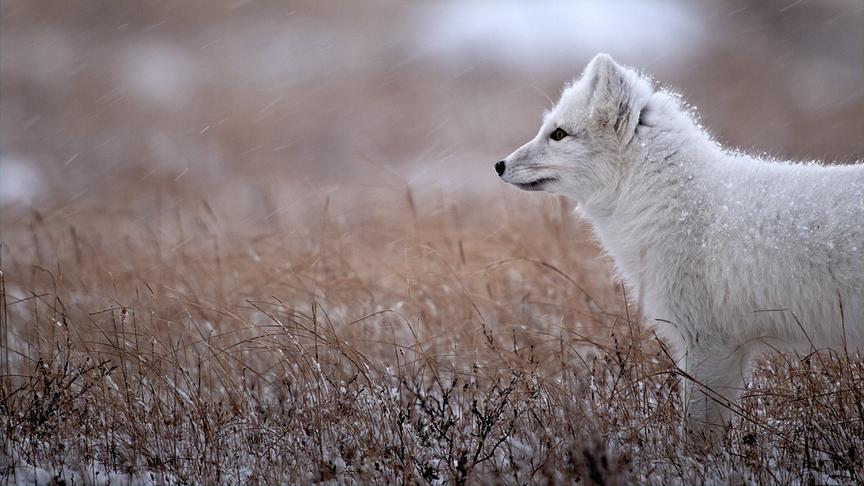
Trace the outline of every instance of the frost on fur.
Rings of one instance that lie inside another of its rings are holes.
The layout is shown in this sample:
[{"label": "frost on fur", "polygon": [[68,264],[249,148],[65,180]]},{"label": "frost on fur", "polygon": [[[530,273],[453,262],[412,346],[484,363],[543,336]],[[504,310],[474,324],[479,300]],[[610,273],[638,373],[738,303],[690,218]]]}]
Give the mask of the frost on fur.
[{"label": "frost on fur", "polygon": [[592,222],[598,240],[614,260],[619,274],[637,293],[646,319],[678,350],[677,360],[687,379],[684,389],[689,429],[716,438],[735,407],[736,399],[749,378],[752,360],[769,347],[858,349],[864,341],[864,165],[830,165],[763,160],[723,149],[709,138],[674,94],[653,89],[652,82],[601,53],[590,62],[583,74],[564,90],[557,105],[547,114],[537,135],[496,166],[503,180],[525,190],[543,190],[577,199],[581,213]]}]

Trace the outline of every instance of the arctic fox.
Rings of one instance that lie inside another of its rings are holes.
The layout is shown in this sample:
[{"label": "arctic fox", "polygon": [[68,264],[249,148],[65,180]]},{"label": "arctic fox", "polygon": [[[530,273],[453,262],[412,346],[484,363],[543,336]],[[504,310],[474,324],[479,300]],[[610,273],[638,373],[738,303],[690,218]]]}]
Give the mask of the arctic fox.
[{"label": "arctic fox", "polygon": [[541,190],[572,197],[592,225],[601,244],[614,260],[620,276],[636,291],[646,319],[678,350],[679,367],[690,376],[683,388],[688,431],[720,437],[744,383],[749,379],[753,358],[769,347],[826,347],[853,352],[864,344],[864,165],[831,166],[763,160],[722,149],[704,132],[674,94],[653,88],[651,80],[599,53],[581,75],[567,87],[533,139],[494,166],[500,178],[522,190]]}]

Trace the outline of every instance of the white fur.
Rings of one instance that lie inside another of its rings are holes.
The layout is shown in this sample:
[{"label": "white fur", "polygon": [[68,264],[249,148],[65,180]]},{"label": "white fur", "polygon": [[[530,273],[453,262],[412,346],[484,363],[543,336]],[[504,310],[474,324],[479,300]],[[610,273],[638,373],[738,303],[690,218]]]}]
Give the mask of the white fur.
[{"label": "white fur", "polygon": [[[730,409],[749,377],[752,359],[768,347],[861,349],[864,338],[864,165],[825,165],[764,160],[725,150],[713,142],[675,95],[654,89],[650,80],[600,54],[591,61],[582,76],[565,89],[558,104],[547,114],[537,136],[505,159],[504,180],[523,188],[561,194],[577,199],[581,212],[592,222],[600,242],[615,261],[620,275],[638,294],[645,318],[680,351],[679,366],[696,380],[684,387],[690,430],[717,432],[729,417]],[[559,126],[572,135],[554,142],[549,135]],[[520,185],[546,178],[553,179],[533,186]]]}]

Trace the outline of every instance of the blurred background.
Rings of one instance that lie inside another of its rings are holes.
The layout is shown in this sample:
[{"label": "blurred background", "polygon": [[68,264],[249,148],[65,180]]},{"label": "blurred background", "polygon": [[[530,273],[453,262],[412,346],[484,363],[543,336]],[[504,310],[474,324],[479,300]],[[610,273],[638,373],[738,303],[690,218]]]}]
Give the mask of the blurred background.
[{"label": "blurred background", "polygon": [[704,125],[725,145],[784,158],[825,159],[847,162],[864,158],[864,2],[857,0],[549,2],[485,1],[330,1],[185,0],[179,1],[3,0],[0,39],[0,200],[7,215],[18,209],[58,207],[88,198],[97,204],[147,209],[153,187],[172,187],[175,194],[195,193],[220,210],[244,217],[268,215],[302,204],[307,190],[336,195],[415,188],[474,195],[506,190],[495,176],[491,165],[535,134],[542,112],[594,54],[604,50],[622,62],[651,73],[659,84],[678,90],[699,111]]}]

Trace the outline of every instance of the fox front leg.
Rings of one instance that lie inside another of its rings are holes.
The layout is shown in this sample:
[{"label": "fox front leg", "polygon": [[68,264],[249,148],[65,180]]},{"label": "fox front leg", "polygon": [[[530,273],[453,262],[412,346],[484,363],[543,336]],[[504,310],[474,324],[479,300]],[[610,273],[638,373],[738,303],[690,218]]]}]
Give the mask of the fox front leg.
[{"label": "fox front leg", "polygon": [[731,350],[727,345],[712,343],[701,343],[697,346],[690,346],[679,366],[685,373],[682,402],[685,407],[684,414],[685,430],[690,438],[698,443],[704,443],[711,447],[720,446],[724,437],[738,399],[751,373],[751,354],[746,346]]}]

